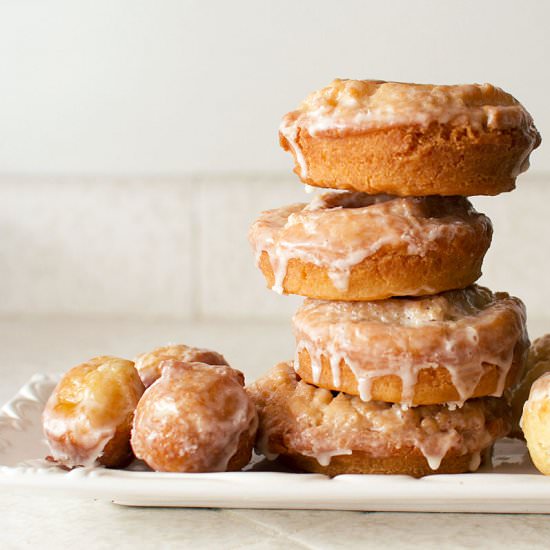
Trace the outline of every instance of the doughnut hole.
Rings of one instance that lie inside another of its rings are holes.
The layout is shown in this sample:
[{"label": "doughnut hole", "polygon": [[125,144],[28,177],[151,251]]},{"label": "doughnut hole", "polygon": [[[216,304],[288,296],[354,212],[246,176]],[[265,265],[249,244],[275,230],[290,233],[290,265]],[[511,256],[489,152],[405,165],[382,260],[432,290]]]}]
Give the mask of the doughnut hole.
[{"label": "doughnut hole", "polygon": [[211,472],[242,469],[250,460],[258,422],[256,410],[252,401],[244,390],[242,373],[227,366],[215,366],[202,363],[187,363],[173,360],[162,363],[162,376],[147,389],[137,408],[132,431],[131,443],[136,456],[145,461],[153,470],[168,472]]},{"label": "doughnut hole", "polygon": [[529,397],[525,403],[523,410],[523,414],[520,421],[520,425],[523,431],[531,458],[534,464],[540,472],[546,475],[550,475],[550,373],[546,373],[536,380],[531,387]]},{"label": "doughnut hole", "polygon": [[62,465],[71,468],[78,466],[91,466],[97,463],[110,467],[123,467],[131,461],[133,456],[130,445],[130,437],[133,415],[144,388],[132,361],[109,356],[98,356],[69,370],[62,378],[48,400],[43,415],[44,434],[50,447],[52,459]]},{"label": "doughnut hole", "polygon": [[543,375],[550,371],[550,333],[536,339],[530,346],[527,359],[525,373],[518,385],[511,391],[511,402],[514,428],[511,435],[520,439],[524,437],[520,427],[519,423],[523,410],[524,405],[529,396],[531,388],[534,382]]},{"label": "doughnut hole", "polygon": [[169,360],[175,360],[185,362],[198,362],[213,365],[229,365],[223,356],[215,351],[207,349],[193,347],[182,344],[172,344],[156,348],[149,352],[138,355],[135,359],[135,366],[146,388],[148,387],[160,377],[161,373],[162,363]]}]

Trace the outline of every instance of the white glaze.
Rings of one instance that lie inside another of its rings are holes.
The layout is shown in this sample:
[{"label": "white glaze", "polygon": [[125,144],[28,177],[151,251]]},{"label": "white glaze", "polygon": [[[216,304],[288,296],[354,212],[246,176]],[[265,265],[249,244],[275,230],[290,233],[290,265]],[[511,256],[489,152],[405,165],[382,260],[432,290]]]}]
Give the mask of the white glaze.
[{"label": "white glaze", "polygon": [[294,125],[285,126],[281,125],[280,130],[281,134],[285,137],[294,154],[297,164],[299,168],[300,172],[299,176],[302,178],[306,178],[308,172],[307,167],[307,163],[304,156],[300,146],[297,142],[298,127]]},{"label": "white glaze", "polygon": [[258,422],[255,410],[242,385],[242,374],[224,365],[209,365],[202,363],[188,363],[172,360],[163,362],[162,376],[147,389],[137,408],[132,433],[132,446],[137,457],[146,461],[153,469],[161,471],[205,471],[214,472],[227,470],[229,462],[237,452],[242,435],[246,433],[251,437],[255,434]]},{"label": "white glaze", "polygon": [[107,443],[114,437],[116,430],[116,423],[112,422],[100,428],[92,426],[88,417],[84,412],[73,416],[63,418],[57,417],[46,417],[43,423],[44,430],[48,435],[48,445],[53,459],[60,464],[70,467],[78,466],[87,467],[98,466],[98,460],[102,455]]},{"label": "white glaze", "polygon": [[474,452],[473,454],[472,452],[472,457],[470,462],[469,469],[471,472],[476,471],[479,467],[482,461],[481,452]]},{"label": "white glaze", "polygon": [[315,452],[309,452],[305,451],[302,453],[306,456],[310,456],[316,459],[318,463],[322,466],[329,466],[331,462],[332,457],[337,456],[351,455],[352,451],[348,449],[344,450],[338,449],[336,450],[321,451]]},{"label": "white glaze", "polygon": [[550,399],[550,373],[548,373],[543,375],[535,381],[531,387],[529,398],[530,401],[537,401],[546,400]]},{"label": "white glaze", "polygon": [[[270,451],[269,443],[272,439],[292,452],[316,458],[321,465],[328,465],[332,456],[349,455],[356,451],[365,453],[373,457],[383,457],[394,454],[402,447],[413,447],[419,450],[427,460],[431,469],[437,470],[446,454],[450,452],[458,456],[473,454],[470,468],[475,469],[479,464],[479,452],[493,444],[495,434],[490,432],[488,424],[492,418],[506,416],[506,405],[504,401],[491,398],[469,401],[462,408],[453,410],[441,405],[423,406],[404,409],[399,405],[373,401],[365,402],[356,397],[341,393],[335,397],[328,391],[298,380],[290,363],[282,363],[249,387],[249,392],[256,403],[260,417],[260,431],[263,435],[263,451]],[[502,436],[507,425],[505,421],[502,430]]]},{"label": "white glaze", "polygon": [[199,362],[214,365],[227,365],[227,362],[223,356],[217,352],[207,349],[194,347],[182,344],[169,344],[164,346],[158,347],[149,352],[143,353],[139,355],[134,359],[136,368],[146,388],[161,376],[161,366],[163,361],[172,360],[176,360],[186,362]]},{"label": "white glaze", "polygon": [[301,134],[306,133],[312,136],[337,136],[362,133],[372,130],[403,126],[426,128],[432,123],[471,127],[475,131],[520,129],[531,143],[510,170],[510,176],[515,177],[529,168],[529,152],[541,141],[531,116],[513,96],[490,84],[450,85],[426,85],[366,80],[335,79],[329,86],[311,93],[295,110],[284,116],[279,128],[280,135],[284,137],[295,158],[299,176],[304,180],[308,178],[307,161],[301,148]]},{"label": "white glaze", "polygon": [[255,448],[259,454],[261,454],[267,458],[268,460],[272,461],[278,458],[279,454],[271,451],[269,439],[269,432],[260,428],[257,435],[255,446]]},{"label": "white glaze", "polygon": [[43,427],[52,457],[57,462],[70,468],[78,466],[92,467],[102,456],[106,446],[114,436],[118,428],[126,422],[128,415],[133,412],[143,392],[143,386],[137,375],[132,362],[108,356],[101,356],[93,359],[68,371],[63,377],[49,398],[43,413]]},{"label": "white glaze", "polygon": [[518,300],[503,293],[494,295],[481,287],[474,286],[462,291],[452,291],[435,296],[390,299],[373,302],[333,302],[306,300],[293,317],[293,328],[296,341],[296,365],[299,365],[299,354],[305,350],[310,358],[313,383],[320,381],[323,357],[329,362],[334,387],[340,387],[341,363],[345,363],[355,377],[360,397],[364,401],[370,401],[372,381],[379,377],[397,374],[402,380],[401,403],[412,405],[418,374],[424,368],[447,368],[460,399],[453,406],[461,405],[471,397],[488,364],[495,365],[500,369],[498,383],[492,395],[502,396],[505,386],[506,378],[514,360],[522,361],[528,345],[524,305]]},{"label": "white glaze", "polygon": [[[476,212],[466,198],[450,197],[397,198],[383,195],[371,196],[361,193],[345,192],[331,193],[315,196],[309,204],[296,204],[264,212],[251,226],[249,236],[255,255],[257,266],[263,253],[267,253],[274,275],[273,291],[282,293],[289,260],[295,259],[325,268],[336,289],[343,291],[347,289],[352,269],[364,260],[383,248],[411,256],[425,256],[429,251],[439,249],[442,242],[451,243],[455,238],[476,239],[482,233],[490,235],[492,229],[489,218]],[[418,283],[414,288],[406,289],[409,295],[427,294],[435,290],[427,285]]]},{"label": "white glaze", "polygon": [[280,132],[291,144],[296,153],[301,153],[296,143],[298,131],[303,129],[313,136],[329,132],[358,132],[381,127],[411,125],[425,127],[432,123],[459,125],[470,125],[474,128],[504,129],[520,127],[533,128],[533,121],[529,114],[517,100],[500,89],[489,84],[442,86],[411,84],[379,81],[344,80],[336,79],[328,86],[309,95],[296,110],[286,114],[280,126]]}]

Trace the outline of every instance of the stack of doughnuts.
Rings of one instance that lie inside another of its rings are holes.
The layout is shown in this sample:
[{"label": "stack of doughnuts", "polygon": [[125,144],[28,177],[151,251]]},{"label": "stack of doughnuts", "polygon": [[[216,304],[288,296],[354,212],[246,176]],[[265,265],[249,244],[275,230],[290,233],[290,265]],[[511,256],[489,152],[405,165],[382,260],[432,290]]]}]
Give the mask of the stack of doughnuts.
[{"label": "stack of doughnuts", "polygon": [[311,94],[297,109],[284,117],[279,131],[281,146],[293,154],[296,174],[308,187],[329,188],[306,204],[295,204],[264,212],[251,226],[249,237],[259,266],[271,290],[306,297],[292,319],[297,351],[294,360],[282,363],[247,389],[257,405],[260,422],[257,449],[269,458],[277,457],[295,469],[336,475],[346,473],[391,473],[421,476],[433,473],[455,473],[475,470],[496,439],[509,433],[511,426],[510,406],[505,395],[521,378],[529,345],[524,307],[520,299],[476,285],[493,234],[490,219],[475,210],[467,196],[494,195],[514,189],[516,177],[529,167],[529,154],[541,141],[530,115],[514,97],[491,85],[434,86],[377,81],[335,80],[327,87]]}]

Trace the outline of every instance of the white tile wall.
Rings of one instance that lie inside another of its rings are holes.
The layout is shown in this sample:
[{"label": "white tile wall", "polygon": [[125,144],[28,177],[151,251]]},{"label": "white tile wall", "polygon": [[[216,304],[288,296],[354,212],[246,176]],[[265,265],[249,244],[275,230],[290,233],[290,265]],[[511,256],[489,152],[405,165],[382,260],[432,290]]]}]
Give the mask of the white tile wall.
[{"label": "white tile wall", "polygon": [[193,279],[193,233],[191,184],[187,182],[102,180],[88,178],[74,179],[35,179],[3,179],[0,183],[0,314],[174,315],[186,318],[193,316],[197,306],[192,289]]},{"label": "white tile wall", "polygon": [[261,211],[294,202],[305,202],[309,200],[297,178],[258,177],[253,176],[236,180],[202,181],[199,203],[200,253],[200,273],[199,292],[202,316],[206,318],[217,317],[289,317],[300,302],[300,298],[278,295],[266,288],[263,277],[255,265],[254,257],[247,238],[249,226]]},{"label": "white tile wall", "polygon": [[485,259],[482,276],[480,283],[485,284],[495,290],[505,290],[522,298],[526,304],[529,315],[540,318],[550,318],[550,286],[549,282],[550,266],[550,177],[534,177],[524,176],[515,191],[495,197],[479,197],[472,199],[477,209],[487,214],[493,220],[494,232],[493,241]]},{"label": "white tile wall", "polygon": [[[282,297],[265,288],[264,280],[256,268],[247,239],[248,226],[261,210],[293,202],[309,200],[297,178],[291,175],[273,176],[234,175],[196,178],[127,180],[79,178],[0,178],[0,315],[49,314],[75,314],[87,316],[116,316],[136,318],[162,317],[188,319],[288,319],[301,299],[294,297]],[[482,283],[496,290],[506,290],[523,298],[532,318],[550,318],[550,286],[547,281],[550,270],[550,178],[535,175],[523,176],[516,191],[496,197],[474,198],[473,203],[493,220],[495,231],[493,244],[486,258]]]}]

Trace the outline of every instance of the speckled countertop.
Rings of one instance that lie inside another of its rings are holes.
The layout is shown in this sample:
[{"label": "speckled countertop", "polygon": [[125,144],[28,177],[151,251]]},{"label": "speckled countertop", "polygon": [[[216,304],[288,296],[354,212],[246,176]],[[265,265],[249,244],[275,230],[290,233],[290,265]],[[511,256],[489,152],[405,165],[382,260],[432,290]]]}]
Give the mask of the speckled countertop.
[{"label": "speckled countertop", "polygon": [[[130,508],[96,500],[11,490],[0,492],[0,545],[2,549],[79,547],[108,548],[157,548],[180,547],[207,548],[303,548],[314,549],[337,548],[500,548],[504,545],[530,549],[547,548],[550,537],[550,517],[538,515],[375,513],[319,511]],[[194,323],[159,321],[144,322],[59,319],[46,318],[30,320],[0,320],[0,358],[4,380],[0,387],[0,399],[4,402],[35,372],[59,372],[92,355],[107,353],[131,357],[136,353],[169,341],[183,341],[198,345],[208,345],[222,351],[233,365],[243,370],[250,381],[278,361],[292,355],[292,340],[288,323]],[[531,323],[531,335],[538,336],[549,323]]]}]

